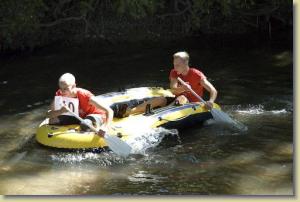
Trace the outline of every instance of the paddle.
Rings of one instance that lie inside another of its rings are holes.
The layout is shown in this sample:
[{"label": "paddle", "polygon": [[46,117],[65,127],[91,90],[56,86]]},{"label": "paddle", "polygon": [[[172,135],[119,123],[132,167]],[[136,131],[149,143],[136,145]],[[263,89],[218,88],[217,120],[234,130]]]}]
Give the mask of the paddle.
[{"label": "paddle", "polygon": [[[210,111],[215,121],[220,123],[225,124],[231,125],[235,127],[240,130],[247,130],[247,127],[244,125],[232,119],[224,112],[215,108],[212,108]],[[201,101],[201,102],[206,103],[200,96],[191,89],[191,87],[188,87],[190,92]],[[182,79],[178,77],[177,79],[182,85],[186,84]]]},{"label": "paddle", "polygon": [[[105,139],[107,144],[112,151],[117,154],[124,157],[128,156],[132,148],[126,143],[116,136],[109,135],[105,133],[103,138]],[[87,126],[94,132],[97,133],[98,131],[96,128],[91,125],[87,123],[80,117],[72,111],[67,107],[65,106],[66,109],[74,116],[80,121]]]}]

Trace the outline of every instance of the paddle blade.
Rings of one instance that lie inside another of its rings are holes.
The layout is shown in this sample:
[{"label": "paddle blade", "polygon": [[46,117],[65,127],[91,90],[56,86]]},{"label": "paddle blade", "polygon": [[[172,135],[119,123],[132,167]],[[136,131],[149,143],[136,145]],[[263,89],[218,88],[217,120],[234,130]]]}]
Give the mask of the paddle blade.
[{"label": "paddle blade", "polygon": [[129,155],[132,148],[125,142],[123,141],[119,138],[115,136],[105,134],[105,136],[104,137],[108,146],[112,151],[118,155],[125,157],[127,157]]},{"label": "paddle blade", "polygon": [[243,131],[247,130],[247,126],[246,126],[243,124],[239,122],[235,121],[228,116],[230,115],[228,115],[224,112],[220,110],[216,109],[213,109],[212,108],[211,113],[215,121],[220,123],[227,124],[236,128]]}]

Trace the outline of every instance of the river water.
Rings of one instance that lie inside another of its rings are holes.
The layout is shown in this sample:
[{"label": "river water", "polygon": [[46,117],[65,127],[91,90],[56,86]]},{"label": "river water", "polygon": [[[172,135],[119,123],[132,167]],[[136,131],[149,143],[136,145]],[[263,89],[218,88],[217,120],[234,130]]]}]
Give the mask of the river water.
[{"label": "river water", "polygon": [[[5,195],[91,195],[248,195],[294,195],[293,128],[293,52],[289,49],[273,49],[267,48],[253,49],[202,49],[194,45],[190,47],[180,46],[191,54],[191,66],[195,66],[202,70],[219,91],[218,102],[225,112],[248,127],[248,131],[234,131],[210,122],[201,127],[167,131],[160,129],[153,131],[145,131],[139,142],[135,142],[134,151],[128,158],[124,159],[110,152],[68,151],[44,147],[35,141],[34,135],[38,125],[45,117],[45,113],[57,87],[57,79],[63,72],[70,72],[76,75],[78,86],[89,89],[97,95],[125,88],[148,86],[168,87],[168,76],[172,63],[172,54],[179,50],[174,46],[143,48],[131,48],[126,51],[111,50],[107,51],[88,50],[50,51],[28,56],[11,57],[1,61],[0,86],[1,95],[0,100],[1,113],[0,118],[0,194]],[[164,135],[170,132],[174,135]]]}]

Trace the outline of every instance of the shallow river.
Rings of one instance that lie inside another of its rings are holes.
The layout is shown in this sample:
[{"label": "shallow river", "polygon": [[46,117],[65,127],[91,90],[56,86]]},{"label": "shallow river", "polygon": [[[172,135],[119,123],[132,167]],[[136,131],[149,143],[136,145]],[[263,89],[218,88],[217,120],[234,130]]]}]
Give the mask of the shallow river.
[{"label": "shallow river", "polygon": [[[92,90],[96,95],[119,90],[123,88],[150,86],[168,87],[168,76],[172,63],[172,54],[178,50],[172,47],[142,49],[131,49],[127,52],[117,51],[98,52],[94,51],[47,52],[30,56],[15,57],[1,61],[0,74],[0,146],[0,194],[5,195],[36,195],[45,194],[54,195],[58,194],[69,195],[87,194],[106,195],[257,195],[292,195],[294,191],[293,149],[293,59],[291,50],[258,49],[244,50],[240,49],[204,50],[194,47],[183,47],[191,53],[191,66],[198,66],[219,91],[218,102],[225,112],[248,127],[248,131],[234,131],[211,123],[178,131],[174,130],[168,131],[161,129],[154,131],[145,131],[139,142],[135,142],[133,153],[126,159],[121,158],[110,152],[102,152],[64,151],[39,145],[34,138],[36,128],[45,117],[45,113],[57,87],[57,79],[64,72],[74,73],[77,79],[77,85]],[[165,135],[170,132],[174,135]]]}]

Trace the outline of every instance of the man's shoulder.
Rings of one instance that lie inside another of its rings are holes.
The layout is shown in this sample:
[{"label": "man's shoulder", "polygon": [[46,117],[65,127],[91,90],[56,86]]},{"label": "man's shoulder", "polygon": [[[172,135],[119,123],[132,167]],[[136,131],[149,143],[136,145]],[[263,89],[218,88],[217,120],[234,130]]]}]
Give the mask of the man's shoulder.
[{"label": "man's shoulder", "polygon": [[169,75],[171,76],[169,77],[178,77],[178,75],[176,71],[174,70],[176,69],[173,69],[171,70]]},{"label": "man's shoulder", "polygon": [[91,92],[88,90],[83,88],[77,87],[76,86],[77,91],[82,92]]},{"label": "man's shoulder", "polygon": [[195,76],[200,77],[201,80],[206,79],[206,77],[202,71],[197,68],[190,68],[191,74],[191,75]]},{"label": "man's shoulder", "polygon": [[195,72],[203,72],[198,68],[194,67],[190,67],[190,71]]},{"label": "man's shoulder", "polygon": [[175,69],[173,67],[170,72],[171,73],[176,73]]},{"label": "man's shoulder", "polygon": [[59,89],[55,92],[55,96],[61,96],[61,90]]},{"label": "man's shoulder", "polygon": [[77,88],[77,94],[86,95],[93,95],[89,90],[82,88]]}]

